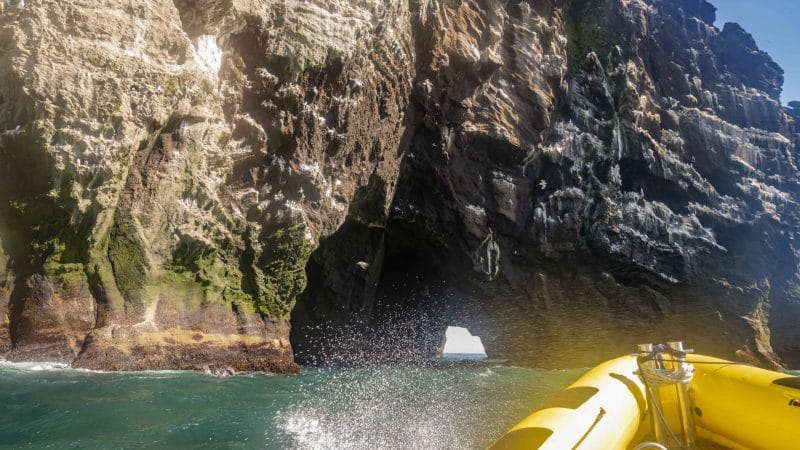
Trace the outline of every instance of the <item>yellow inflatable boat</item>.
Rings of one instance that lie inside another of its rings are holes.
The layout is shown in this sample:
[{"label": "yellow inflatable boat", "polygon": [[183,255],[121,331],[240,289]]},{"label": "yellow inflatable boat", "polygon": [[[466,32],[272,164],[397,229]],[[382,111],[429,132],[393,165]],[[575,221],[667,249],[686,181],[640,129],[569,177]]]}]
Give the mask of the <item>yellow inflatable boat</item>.
[{"label": "yellow inflatable boat", "polygon": [[800,378],[747,365],[689,353],[683,350],[682,342],[674,342],[667,345],[641,345],[638,354],[619,358],[600,364],[552,399],[545,407],[526,418],[493,445],[491,449],[538,449],[559,450],[582,449],[668,449],[707,448],[800,450]]}]

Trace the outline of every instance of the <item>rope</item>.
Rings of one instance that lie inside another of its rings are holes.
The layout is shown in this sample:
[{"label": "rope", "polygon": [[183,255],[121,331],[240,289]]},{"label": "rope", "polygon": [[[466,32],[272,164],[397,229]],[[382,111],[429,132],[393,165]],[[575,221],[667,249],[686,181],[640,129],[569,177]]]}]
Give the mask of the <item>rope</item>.
[{"label": "rope", "polygon": [[[692,361],[691,364],[694,365],[709,365],[732,366],[739,366],[754,367],[759,368],[755,365],[750,363],[741,362],[725,361],[714,362],[710,361]],[[663,362],[671,362],[675,363],[679,362],[678,360],[670,359],[662,359]]]},{"label": "rope", "polygon": [[648,386],[655,388],[681,383],[687,383],[692,380],[694,373],[694,369],[693,365],[683,362],[675,369],[666,369],[655,366],[647,365],[639,365],[639,371],[640,375],[645,381]]},{"label": "rope", "polygon": [[580,439],[572,448],[572,450],[576,450],[583,443],[605,415],[607,413],[605,409],[601,407],[597,416],[593,423]]},{"label": "rope", "polygon": [[[670,426],[663,413],[660,406],[657,401],[652,401],[652,405],[656,413],[656,418],[662,423],[672,439],[676,443],[679,448],[682,448],[682,444]],[[648,391],[652,396],[652,388],[648,387]]]},{"label": "rope", "polygon": [[668,450],[668,448],[661,444],[653,442],[643,442],[635,447],[634,450],[656,449],[659,450]]},{"label": "rope", "polygon": [[673,350],[663,345],[656,345],[651,353],[637,358],[638,374],[643,381],[655,413],[655,418],[662,423],[670,438],[676,443],[679,448],[683,447],[680,441],[668,423],[654,394],[661,387],[691,382],[694,374],[694,366],[684,361],[676,360],[669,360],[678,366],[668,370],[664,365],[664,359],[661,353],[666,353],[674,357],[685,358],[686,352]]}]

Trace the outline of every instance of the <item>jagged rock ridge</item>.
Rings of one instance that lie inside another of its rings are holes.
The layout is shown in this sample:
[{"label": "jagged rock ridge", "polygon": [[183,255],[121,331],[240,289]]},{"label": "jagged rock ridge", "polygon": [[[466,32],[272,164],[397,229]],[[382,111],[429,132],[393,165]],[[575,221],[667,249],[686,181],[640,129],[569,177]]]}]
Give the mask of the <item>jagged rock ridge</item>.
[{"label": "jagged rock ridge", "polygon": [[343,1],[164,0],[119,2],[30,0],[0,4],[0,266],[5,268],[0,295],[0,352],[10,359],[47,359],[106,369],[233,367],[238,370],[294,370],[289,334],[300,352],[313,357],[337,329],[361,322],[377,324],[422,310],[437,317],[419,333],[435,334],[457,320],[484,337],[488,351],[537,364],[564,365],[599,358],[598,345],[613,355],[642,337],[681,337],[722,353],[734,352],[772,364],[800,362],[800,336],[790,319],[798,316],[796,110],[780,106],[782,71],[737,24],[714,28],[714,7],[702,0],[444,1],[429,0]]}]

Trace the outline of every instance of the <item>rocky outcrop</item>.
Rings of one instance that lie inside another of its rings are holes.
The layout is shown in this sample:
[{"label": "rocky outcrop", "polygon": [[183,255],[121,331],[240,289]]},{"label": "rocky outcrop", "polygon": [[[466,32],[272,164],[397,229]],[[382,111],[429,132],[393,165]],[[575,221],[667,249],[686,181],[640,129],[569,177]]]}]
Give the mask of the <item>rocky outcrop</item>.
[{"label": "rocky outcrop", "polygon": [[[419,346],[431,346],[430,329],[459,324],[484,337],[489,355],[518,362],[559,367],[586,364],[630,350],[640,340],[684,339],[706,352],[746,359],[768,365],[798,365],[797,337],[790,324],[798,309],[793,290],[797,283],[797,175],[794,119],[779,104],[783,72],[737,24],[714,28],[715,8],[705,1],[432,2],[418,25],[418,66],[412,100],[415,129],[382,239],[374,238],[383,251],[360,242],[346,254],[340,250],[355,241],[344,235],[323,243],[310,265],[316,269],[377,255],[384,267],[373,302],[369,291],[353,292],[334,289],[375,278],[354,270],[347,280],[316,275],[296,312],[294,350],[313,362],[320,354],[331,353],[331,336],[350,342],[361,330],[340,338],[342,325],[371,318],[371,328],[386,328],[387,322],[439,317],[425,328],[401,327]],[[362,356],[346,346],[341,352]]]},{"label": "rocky outcrop", "polygon": [[195,367],[220,363],[238,370],[292,368],[288,318],[297,294],[305,289],[305,262],[321,236],[338,229],[352,200],[365,192],[380,192],[388,199],[397,178],[413,55],[407,34],[408,6],[342,2],[152,1],[126,4],[77,0],[64,3],[44,1],[4,2],[0,18],[3,80],[0,95],[2,129],[1,233],[14,287],[2,292],[9,297],[10,359],[57,359],[85,367],[108,369]]},{"label": "rocky outcrop", "polygon": [[[636,341],[683,337],[698,347],[775,364],[800,362],[800,337],[789,318],[798,312],[796,113],[779,105],[783,71],[735,24],[714,28],[714,8],[704,0],[440,1],[435,0],[347,1],[156,0],[127,2],[26,0],[0,3],[0,269],[0,352],[12,360],[48,359],[101,369],[177,368],[294,371],[292,347],[307,360],[333,354],[343,329],[397,348],[398,337],[363,332],[363,327],[402,329],[411,354],[426,355],[446,325],[465,325],[484,338],[488,353],[536,364],[577,364],[626,350]],[[362,357],[352,341],[341,347]]]}]

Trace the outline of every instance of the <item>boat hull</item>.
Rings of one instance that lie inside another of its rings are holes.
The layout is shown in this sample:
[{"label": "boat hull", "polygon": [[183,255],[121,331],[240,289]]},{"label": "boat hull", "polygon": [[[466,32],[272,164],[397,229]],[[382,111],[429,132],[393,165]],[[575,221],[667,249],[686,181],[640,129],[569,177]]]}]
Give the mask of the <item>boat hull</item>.
[{"label": "boat hull", "polygon": [[695,365],[695,375],[691,385],[691,392],[694,404],[695,420],[699,437],[735,449],[762,449],[787,450],[800,448],[800,377],[794,376],[700,355],[690,355],[688,360]]},{"label": "boat hull", "polygon": [[[491,449],[629,449],[650,438],[652,416],[648,408],[644,386],[637,374],[636,356],[625,356],[598,365],[565,390],[543,408],[526,418],[493,445]],[[781,373],[701,355],[689,355],[687,360],[695,366],[695,373],[689,392],[697,435],[702,441],[733,449],[800,449],[800,377]],[[677,403],[677,390],[673,385],[658,389],[669,425],[678,435],[681,431]]]},{"label": "boat hull", "polygon": [[635,357],[622,357],[600,364],[562,392],[542,409],[527,417],[492,446],[493,450],[518,449],[533,449],[560,450],[575,448],[593,448],[602,449],[625,448],[636,436],[645,420],[646,402],[644,387],[636,374],[637,366]]}]

